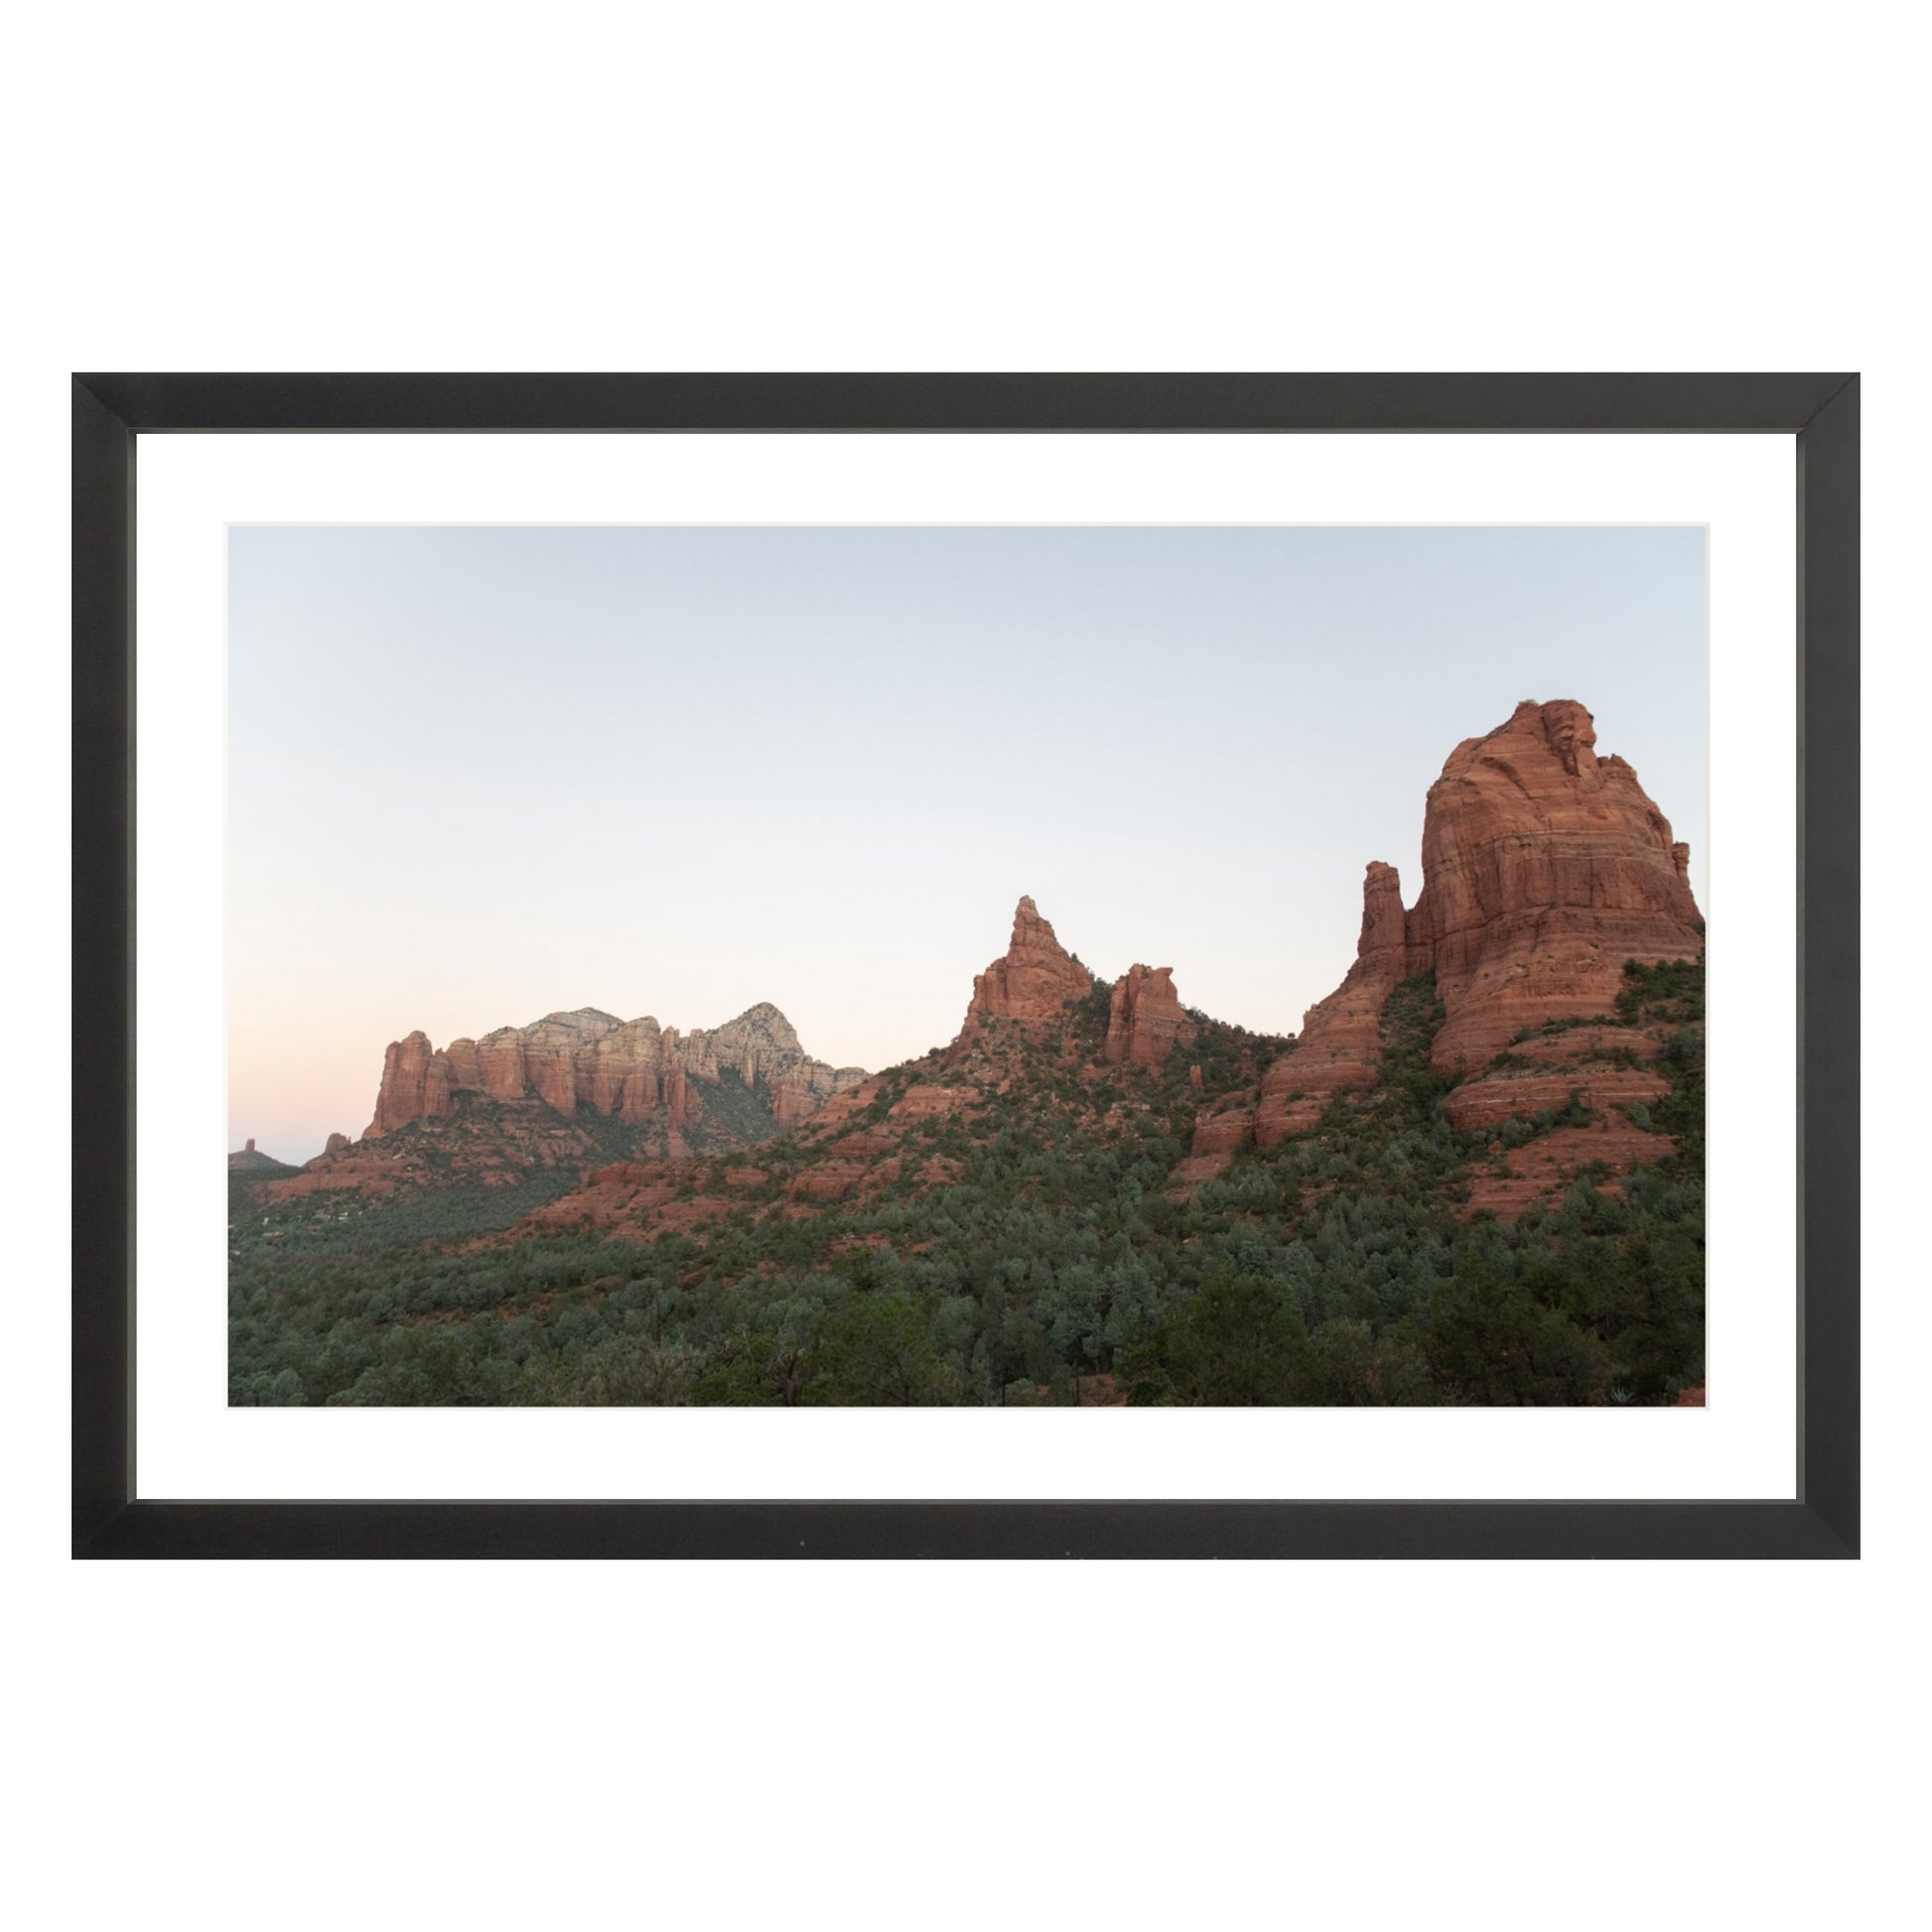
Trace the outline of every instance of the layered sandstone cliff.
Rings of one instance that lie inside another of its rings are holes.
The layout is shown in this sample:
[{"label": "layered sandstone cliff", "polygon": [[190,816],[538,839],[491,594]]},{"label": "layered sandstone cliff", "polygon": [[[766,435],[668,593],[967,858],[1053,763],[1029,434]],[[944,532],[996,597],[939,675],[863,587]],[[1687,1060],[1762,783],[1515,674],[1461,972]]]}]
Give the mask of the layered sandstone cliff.
[{"label": "layered sandstone cliff", "polygon": [[1592,717],[1581,704],[1520,704],[1506,726],[1457,748],[1428,797],[1423,842],[1424,890],[1406,923],[1414,970],[1433,970],[1449,1016],[1432,1054],[1440,1069],[1482,1066],[1524,1027],[1600,1015],[1614,999],[1624,962],[1702,957],[1703,921],[1687,881],[1688,847],[1673,842],[1671,827],[1622,758],[1595,756]]},{"label": "layered sandstone cliff", "polygon": [[1311,1127],[1334,1092],[1369,1083],[1379,1054],[1381,1010],[1393,988],[1410,976],[1433,973],[1447,1016],[1430,1054],[1439,1071],[1451,1075],[1479,1071],[1526,1030],[1602,1015],[1614,1002],[1625,962],[1702,957],[1704,925],[1687,881],[1688,852],[1623,759],[1597,756],[1591,715],[1576,701],[1526,702],[1496,731],[1456,746],[1427,797],[1423,839],[1424,885],[1415,906],[1404,910],[1396,870],[1378,862],[1368,867],[1358,955],[1338,990],[1307,1013],[1297,1051],[1269,1070],[1252,1125],[1263,1146]]},{"label": "layered sandstone cliff", "polygon": [[764,1082],[777,1128],[806,1119],[831,1095],[865,1078],[863,1068],[834,1068],[807,1055],[781,1011],[763,1002],[722,1027],[683,1035],[649,1017],[625,1022],[594,1008],[553,1013],[523,1028],[502,1028],[478,1039],[460,1038],[438,1050],[420,1031],[387,1047],[374,1116],[363,1138],[375,1140],[413,1121],[449,1118],[465,1091],[507,1102],[533,1094],[566,1120],[583,1110],[633,1125],[656,1121],[682,1128],[703,1109],[699,1089],[733,1071],[748,1089]]}]

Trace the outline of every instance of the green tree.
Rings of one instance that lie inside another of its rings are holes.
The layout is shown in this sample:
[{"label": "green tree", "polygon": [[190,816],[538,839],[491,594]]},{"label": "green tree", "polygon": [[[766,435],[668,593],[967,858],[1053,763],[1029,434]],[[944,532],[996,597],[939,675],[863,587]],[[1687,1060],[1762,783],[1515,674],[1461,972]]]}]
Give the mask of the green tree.
[{"label": "green tree", "polygon": [[1303,1401],[1311,1363],[1311,1349],[1306,1322],[1290,1290],[1272,1277],[1223,1269],[1211,1274],[1188,1300],[1170,1308],[1129,1351],[1123,1366],[1130,1403],[1232,1407],[1289,1405]]},{"label": "green tree", "polygon": [[1602,1385],[1608,1354],[1599,1340],[1556,1310],[1543,1305],[1509,1273],[1505,1264],[1484,1250],[1474,1249],[1461,1256],[1452,1279],[1441,1285],[1433,1298],[1427,1350],[1431,1367],[1462,1402],[1490,1405],[1582,1404]]},{"label": "green tree", "polygon": [[910,1296],[857,1293],[822,1324],[813,1351],[811,1379],[804,1385],[802,1401],[813,1406],[921,1406],[954,1404],[965,1399],[965,1382],[935,1346],[925,1309]]}]

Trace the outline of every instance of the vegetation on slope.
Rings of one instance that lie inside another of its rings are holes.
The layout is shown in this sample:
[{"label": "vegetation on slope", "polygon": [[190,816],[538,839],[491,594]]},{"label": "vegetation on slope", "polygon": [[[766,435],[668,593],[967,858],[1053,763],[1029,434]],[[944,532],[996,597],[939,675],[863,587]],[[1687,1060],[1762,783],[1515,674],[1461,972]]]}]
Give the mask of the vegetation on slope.
[{"label": "vegetation on slope", "polygon": [[[1169,1192],[1198,1106],[1254,1079],[1285,1044],[1215,1025],[1159,1070],[1106,1065],[1103,1002],[1074,1003],[1059,1030],[994,1027],[963,1060],[939,1052],[885,1075],[878,1098],[845,1129],[898,1132],[873,1190],[805,1212],[790,1187],[824,1153],[800,1133],[695,1171],[688,1193],[749,1166],[709,1223],[639,1241],[581,1226],[508,1241],[459,1243],[530,1202],[493,1187],[275,1230],[238,1216],[231,1265],[231,1400],[243,1403],[786,1404],[1073,1402],[1107,1375],[1137,1404],[1665,1403],[1704,1377],[1702,968],[1681,963],[1628,970],[1613,1024],[1670,1028],[1661,1069],[1672,1085],[1648,1124],[1675,1137],[1676,1158],[1612,1180],[1586,1172],[1563,1196],[1507,1222],[1468,1212],[1470,1169],[1558,1124],[1547,1117],[1464,1136],[1449,1127],[1427,1047],[1442,1018],[1432,982],[1410,981],[1388,1002],[1378,1084],[1332,1102],[1316,1134],[1239,1156],[1227,1173],[1177,1200]],[[971,1085],[970,1104],[897,1127],[892,1110],[911,1086],[940,1078]]]}]

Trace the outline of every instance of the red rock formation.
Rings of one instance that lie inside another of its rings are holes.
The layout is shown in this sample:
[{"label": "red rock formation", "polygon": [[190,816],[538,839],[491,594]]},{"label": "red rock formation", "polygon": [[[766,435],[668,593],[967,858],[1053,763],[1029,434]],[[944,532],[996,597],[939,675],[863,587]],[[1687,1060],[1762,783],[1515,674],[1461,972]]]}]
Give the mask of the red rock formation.
[{"label": "red rock formation", "polygon": [[467,1038],[459,1038],[451,1042],[443,1051],[450,1063],[452,1087],[456,1090],[480,1090],[484,1086],[480,1050],[477,1042]]},{"label": "red rock formation", "polygon": [[[1063,949],[1030,897],[1017,907],[1009,952],[978,975],[964,1025],[954,1042],[882,1074],[861,1075],[822,1101],[792,1137],[783,1159],[755,1171],[709,1158],[681,1165],[674,1136],[665,1162],[628,1165],[620,1182],[601,1174],[517,1224],[526,1231],[573,1225],[583,1219],[641,1240],[724,1214],[752,1199],[786,1218],[809,1219],[842,1202],[873,1202],[909,1184],[928,1189],[953,1184],[965,1170],[961,1158],[933,1150],[989,1141],[1009,1106],[1050,1109],[1056,1121],[1084,1119],[1079,1131],[1109,1137],[1167,1107],[1162,1089],[1146,1081],[1120,1081],[1112,1066],[1163,1060],[1179,1040],[1192,1040],[1203,1029],[1180,1008],[1170,970],[1137,966],[1112,990],[1111,1064],[1086,1024],[1070,1025],[1069,1003],[1091,996],[1100,982]],[[1254,1081],[1272,1042],[1244,1035],[1216,1039],[1216,1082],[1233,1069]],[[1232,1123],[1231,1149],[1248,1136],[1253,1105],[1250,1087],[1245,1110]],[[1191,1084],[1204,1095],[1212,1085],[1195,1066]]]},{"label": "red rock formation", "polygon": [[1655,1073],[1612,1066],[1594,1066],[1586,1070],[1525,1072],[1469,1082],[1455,1088],[1446,1097],[1445,1112],[1451,1125],[1459,1131],[1492,1126],[1513,1118],[1532,1118],[1544,1112],[1559,1116],[1567,1107],[1572,1094],[1586,1095],[1588,1106],[1600,1111],[1623,1111],[1636,1104],[1647,1108],[1668,1096],[1669,1084]]},{"label": "red rock formation", "polygon": [[716,1085],[731,1071],[750,1088],[762,1078],[770,1093],[774,1122],[781,1130],[809,1118],[827,1098],[865,1078],[864,1069],[831,1067],[806,1055],[789,1024],[777,1009],[765,1002],[718,1029],[683,1035],[648,1017],[625,1023],[596,1009],[552,1013],[527,1027],[499,1029],[478,1040],[462,1038],[435,1052],[420,1031],[389,1046],[369,1138],[378,1138],[413,1120],[443,1118],[455,1113],[457,1093],[476,1092],[495,1101],[515,1102],[531,1091],[565,1120],[585,1111],[639,1125],[662,1113],[673,1131],[693,1122],[703,1110],[695,1083]]},{"label": "red rock formation", "polygon": [[782,1126],[807,1118],[834,1093],[867,1077],[863,1068],[834,1069],[807,1056],[787,1019],[773,1004],[760,1003],[718,1030],[693,1032],[683,1043],[683,1060],[692,1078],[715,1084],[725,1070],[735,1070],[747,1087],[763,1078]]},{"label": "red rock formation", "polygon": [[[1297,1049],[1269,1069],[1254,1118],[1255,1139],[1265,1146],[1311,1127],[1334,1092],[1371,1082],[1380,1048],[1380,1017],[1389,992],[1408,976],[1433,972],[1448,1017],[1431,1049],[1438,1070],[1479,1072],[1524,1030],[1609,1011],[1626,961],[1701,957],[1702,921],[1688,884],[1688,853],[1624,759],[1597,757],[1591,715],[1575,701],[1530,702],[1489,735],[1457,746],[1428,795],[1423,834],[1424,886],[1416,905],[1404,913],[1396,872],[1378,862],[1368,867],[1357,958],[1338,990],[1308,1012]],[[1214,1134],[1225,1143],[1230,1126],[1220,1121]]]},{"label": "red rock formation", "polygon": [[695,1117],[698,1107],[683,1063],[674,1062],[662,1077],[662,1100],[670,1126],[674,1129],[685,1127]]},{"label": "red rock formation", "polygon": [[477,1042],[481,1088],[493,1099],[508,1100],[519,1098],[529,1086],[522,1030],[506,1026],[489,1034]]},{"label": "red rock formation", "polygon": [[1173,1045],[1191,1043],[1200,1031],[1180,1007],[1169,967],[1154,969],[1136,963],[1112,988],[1108,1031],[1104,1050],[1107,1060],[1149,1066],[1163,1064]]},{"label": "red rock formation", "polygon": [[1183,1190],[1225,1173],[1236,1153],[1249,1142],[1257,1129],[1256,1098],[1251,1090],[1211,1101],[1197,1114],[1189,1157],[1178,1165],[1172,1178]]},{"label": "red rock formation", "polygon": [[448,1060],[433,1054],[428,1037],[419,1030],[387,1047],[374,1117],[366,1133],[370,1136],[381,1135],[416,1119],[446,1117],[452,1110]]},{"label": "red rock formation", "polygon": [[955,1114],[975,1100],[976,1092],[973,1086],[931,1083],[916,1083],[908,1086],[903,1094],[889,1110],[889,1117],[897,1122],[910,1124]]},{"label": "red rock formation", "polygon": [[1702,921],[1687,881],[1688,848],[1674,845],[1669,824],[1620,757],[1596,758],[1591,715],[1575,701],[1520,705],[1504,727],[1456,749],[1429,795],[1423,841],[1424,890],[1407,922],[1413,970],[1434,970],[1449,1017],[1432,1052],[1440,1069],[1480,1068],[1526,1027],[1605,1012],[1614,1000],[1626,958],[1649,962],[1703,955]]},{"label": "red rock formation", "polygon": [[647,1017],[615,1026],[587,1042],[574,1059],[577,1101],[603,1115],[615,1114],[630,1124],[644,1120],[660,1104],[660,1074],[664,1058],[664,1035],[654,1018]]},{"label": "red rock formation", "polygon": [[[596,1084],[590,1075],[598,1043],[621,1024],[614,1017],[590,1008],[570,1013],[553,1013],[523,1031],[525,1063],[528,1083],[549,1106],[567,1119],[575,1114],[579,1096],[579,1060],[586,1061],[584,1081],[586,1104],[593,1104],[589,1090]],[[610,1112],[606,1105],[596,1111]]]},{"label": "red rock formation", "polygon": [[246,1172],[281,1169],[284,1164],[258,1150],[255,1139],[247,1138],[243,1150],[228,1153],[227,1165],[229,1172]]},{"label": "red rock formation", "polygon": [[1397,869],[1377,860],[1367,866],[1357,957],[1337,991],[1307,1012],[1295,1051],[1276,1062],[1264,1079],[1253,1128],[1257,1142],[1265,1147],[1312,1127],[1334,1092],[1371,1082],[1380,1050],[1380,1017],[1388,995],[1412,970]]},{"label": "red rock formation", "polygon": [[328,1137],[323,1153],[303,1165],[303,1173],[308,1173],[333,1171],[342,1165],[335,1158],[349,1151],[354,1145],[348,1136],[333,1131]]},{"label": "red rock formation", "polygon": [[780,1129],[789,1128],[811,1117],[817,1110],[823,1096],[813,1085],[811,1077],[802,1066],[772,1074],[768,1081],[775,1121]]},{"label": "red rock formation", "polygon": [[[1531,1203],[1547,1203],[1565,1193],[1581,1171],[1602,1165],[1621,1174],[1671,1158],[1677,1149],[1670,1137],[1643,1132],[1620,1117],[1586,1127],[1560,1127],[1503,1156],[1472,1168],[1465,1219],[1486,1211],[1505,1219],[1516,1219]],[[1614,1192],[1621,1182],[1613,1179],[1599,1183],[1607,1191]]]},{"label": "red rock formation", "polygon": [[1001,1019],[1030,1023],[1053,1018],[1068,1001],[1086,996],[1094,984],[1094,975],[1061,949],[1050,923],[1041,917],[1031,897],[1023,897],[1018,904],[1008,953],[975,978],[974,991],[960,1037],[964,1037],[988,1020]]}]

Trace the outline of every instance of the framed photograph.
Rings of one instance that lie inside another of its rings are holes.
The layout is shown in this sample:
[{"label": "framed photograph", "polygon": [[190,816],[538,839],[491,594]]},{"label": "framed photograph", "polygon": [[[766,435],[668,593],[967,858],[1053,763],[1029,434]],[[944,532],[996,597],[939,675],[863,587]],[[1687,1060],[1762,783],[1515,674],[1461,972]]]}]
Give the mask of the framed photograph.
[{"label": "framed photograph", "polygon": [[1859,381],[1830,375],[434,376],[83,374],[73,381],[74,1034],[73,1543],[76,1556],[1857,1556],[1859,1484]]}]

